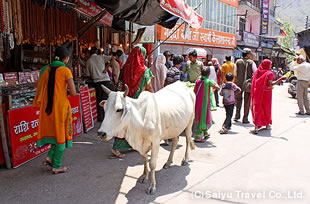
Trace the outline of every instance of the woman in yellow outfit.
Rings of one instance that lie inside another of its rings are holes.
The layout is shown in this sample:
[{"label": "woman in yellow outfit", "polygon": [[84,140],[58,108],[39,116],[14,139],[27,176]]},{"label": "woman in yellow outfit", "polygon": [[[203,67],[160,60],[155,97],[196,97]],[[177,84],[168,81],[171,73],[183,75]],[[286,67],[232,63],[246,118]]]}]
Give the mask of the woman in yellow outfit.
[{"label": "woman in yellow outfit", "polygon": [[55,50],[55,60],[50,65],[46,66],[44,72],[42,72],[38,84],[36,96],[34,100],[33,107],[40,107],[39,124],[37,140],[37,146],[43,146],[41,145],[51,144],[51,148],[43,164],[44,166],[48,165],[54,168],[52,170],[54,174],[66,172],[68,171],[68,167],[62,167],[62,161],[65,148],[72,147],[72,120],[71,107],[68,98],[67,89],[69,85],[69,93],[72,97],[76,95],[76,91],[71,71],[66,65],[69,59],[69,52],[67,48],[60,46]]}]

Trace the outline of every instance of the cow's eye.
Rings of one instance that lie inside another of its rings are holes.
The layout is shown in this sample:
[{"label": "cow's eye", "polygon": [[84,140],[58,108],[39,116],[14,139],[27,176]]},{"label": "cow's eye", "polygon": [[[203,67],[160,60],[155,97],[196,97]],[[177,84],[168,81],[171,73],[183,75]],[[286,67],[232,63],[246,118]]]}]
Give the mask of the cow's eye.
[{"label": "cow's eye", "polygon": [[117,109],[116,113],[117,112],[123,112],[123,109]]}]

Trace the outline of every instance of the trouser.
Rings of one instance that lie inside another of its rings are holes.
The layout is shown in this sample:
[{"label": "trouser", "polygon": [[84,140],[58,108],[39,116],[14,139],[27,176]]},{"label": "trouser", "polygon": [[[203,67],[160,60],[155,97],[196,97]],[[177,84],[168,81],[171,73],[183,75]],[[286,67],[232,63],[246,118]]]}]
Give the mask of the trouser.
[{"label": "trouser", "polygon": [[250,103],[251,93],[249,92],[245,92],[242,90],[241,92],[237,92],[235,95],[236,105],[236,112],[235,119],[240,119],[241,115],[240,114],[242,105],[243,97],[243,92],[244,94],[244,109],[243,122],[247,122],[248,120],[249,111],[250,107]]},{"label": "trouser", "polygon": [[229,104],[231,105],[224,105],[226,113],[226,118],[224,122],[223,126],[227,129],[231,128],[232,124],[232,120],[231,122],[232,119],[234,107],[236,105],[232,104]]},{"label": "trouser", "polygon": [[304,108],[305,108],[307,113],[310,113],[309,102],[308,94],[308,90],[309,82],[307,81],[298,80],[297,83],[297,100],[299,108],[300,113],[304,113]]},{"label": "trouser", "polygon": [[195,139],[200,140],[198,139],[203,139],[201,136],[202,132],[204,135],[204,137],[209,135],[208,132],[208,130],[206,129],[201,129],[197,127],[195,138]]},{"label": "trouser", "polygon": [[53,168],[56,168],[57,169],[61,167],[62,166],[62,162],[64,153],[64,151],[57,150],[59,149],[57,147],[54,143],[53,145],[52,143],[51,148],[48,153],[48,158],[50,158],[53,162]]},{"label": "trouser", "polygon": [[106,100],[107,100],[108,96],[109,95],[105,93],[101,86],[102,84],[111,90],[113,90],[113,86],[111,81],[101,81],[103,82],[98,82],[94,83],[95,85],[96,94],[97,100],[97,104],[98,122],[102,122],[104,118],[104,108],[99,105],[101,101]]},{"label": "trouser", "polygon": [[214,92],[216,103],[216,105],[219,105],[219,97],[218,90],[215,90]]}]

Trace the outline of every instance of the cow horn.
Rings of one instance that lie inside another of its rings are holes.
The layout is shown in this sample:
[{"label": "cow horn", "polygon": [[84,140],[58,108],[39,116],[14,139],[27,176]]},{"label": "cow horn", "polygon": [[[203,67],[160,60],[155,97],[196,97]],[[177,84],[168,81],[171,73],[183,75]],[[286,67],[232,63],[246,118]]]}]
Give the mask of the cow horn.
[{"label": "cow horn", "polygon": [[111,92],[111,90],[106,87],[107,86],[102,85],[101,86],[105,93],[109,95]]},{"label": "cow horn", "polygon": [[128,95],[129,91],[129,89],[127,85],[125,83],[125,88],[124,97],[126,97]]}]

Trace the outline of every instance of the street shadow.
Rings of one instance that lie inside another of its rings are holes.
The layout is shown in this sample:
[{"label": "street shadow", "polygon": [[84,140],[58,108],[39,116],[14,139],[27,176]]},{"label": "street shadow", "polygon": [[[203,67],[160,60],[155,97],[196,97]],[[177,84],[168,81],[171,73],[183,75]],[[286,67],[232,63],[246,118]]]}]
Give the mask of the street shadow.
[{"label": "street shadow", "polygon": [[199,143],[195,142],[195,146],[199,148],[216,148],[217,147],[214,143],[210,141],[207,141],[203,143]]},{"label": "street shadow", "polygon": [[299,115],[295,114],[294,116],[289,116],[289,118],[300,118],[305,119],[306,118],[310,118],[310,116],[306,115]]},{"label": "street shadow", "polygon": [[250,132],[252,135],[260,137],[265,137],[269,138],[278,139],[286,141],[288,141],[288,139],[284,137],[280,137],[272,136],[271,131],[271,129],[263,128],[259,130],[258,134],[254,134],[251,130]]},{"label": "street shadow", "polygon": [[154,201],[158,197],[174,193],[180,191],[182,191],[187,185],[186,176],[188,176],[190,172],[190,170],[189,166],[179,166],[173,165],[168,169],[162,169],[158,171],[156,171],[156,192],[154,195],[150,195],[146,194],[146,191],[149,185],[149,182],[145,184],[142,184],[136,181],[136,185],[126,194],[126,198],[128,199],[128,204],[139,204],[150,203]]},{"label": "street shadow", "polygon": [[[171,151],[172,143],[173,142],[169,142],[169,146],[167,146],[164,144],[163,143],[159,145],[162,147],[162,148],[170,152]],[[179,143],[178,143],[176,147],[176,150],[181,149],[179,148],[183,147],[183,145]]]},{"label": "street shadow", "polygon": [[241,127],[247,127],[248,128],[253,127],[255,126],[251,123],[245,124],[241,122],[238,122],[234,121],[233,124],[234,125]]}]

